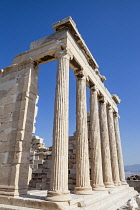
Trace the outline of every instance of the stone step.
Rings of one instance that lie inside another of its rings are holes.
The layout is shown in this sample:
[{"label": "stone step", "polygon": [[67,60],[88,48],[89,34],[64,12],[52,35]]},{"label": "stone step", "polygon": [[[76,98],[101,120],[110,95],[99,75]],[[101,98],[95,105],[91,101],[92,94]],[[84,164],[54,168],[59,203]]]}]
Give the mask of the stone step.
[{"label": "stone step", "polygon": [[128,185],[126,186],[121,186],[113,188],[108,188],[107,190],[108,192],[109,193],[104,196],[101,194],[102,195],[98,198],[100,199],[94,199],[94,201],[90,201],[89,203],[86,202],[89,206],[91,202],[92,204],[98,202],[99,201],[100,203],[100,200],[105,200],[106,202],[106,198],[109,198],[110,200],[110,197],[115,198],[119,196],[120,198],[120,196],[125,194],[132,190],[132,191],[135,189],[130,189]]},{"label": "stone step", "polygon": [[38,198],[35,194],[34,198],[29,196],[28,198],[26,197],[12,197],[0,196],[0,204],[4,204],[10,206],[11,204],[11,210],[13,206],[17,206],[20,210],[21,208],[21,207],[37,209],[54,210],[58,210],[62,208],[62,206],[64,206],[66,210],[67,209],[69,208],[69,204],[67,202],[63,203],[64,202],[57,202],[59,203],[55,202],[53,203],[46,201],[45,202],[45,197],[38,196]]},{"label": "stone step", "polygon": [[115,210],[119,207],[126,203],[130,198],[134,197],[137,193],[137,192],[132,189],[127,188],[125,189],[124,189],[120,191],[110,194],[102,199],[102,198],[99,200],[89,203],[85,208],[85,210],[93,210],[91,209],[100,210]]},{"label": "stone step", "polygon": [[[93,191],[93,195],[88,195],[80,197],[82,198],[76,199],[75,198],[75,202],[77,199],[77,207],[84,207],[90,205],[90,203],[97,202],[97,201],[102,199],[108,196],[108,191]],[[72,201],[74,202],[73,199]]]},{"label": "stone step", "polygon": [[[92,206],[93,204],[98,202],[99,200],[99,202],[105,198],[108,198],[110,194],[114,194],[118,192],[118,190],[120,194],[124,189],[126,188],[122,186],[118,188],[119,187],[117,187],[110,189],[112,188],[106,188],[106,190],[104,191],[93,191],[93,194],[92,195],[88,195],[82,196],[79,195],[79,198],[75,199],[74,199],[70,202],[73,203],[77,201],[77,206],[89,206],[91,202]],[[127,187],[128,189],[128,186]]]},{"label": "stone step", "polygon": [[91,210],[115,210],[119,207],[123,205],[130,199],[136,195],[137,193],[133,188],[126,186],[120,186],[122,187],[117,187],[108,189],[108,193],[107,194],[103,194],[103,192],[99,192],[100,197],[96,196],[92,198],[89,195],[90,199],[86,199],[86,195],[83,200],[79,200],[76,208],[73,209],[76,210],[80,209]]},{"label": "stone step", "polygon": [[30,208],[18,206],[14,206],[2,204],[0,204],[0,209],[3,210],[34,210],[34,208]]},{"label": "stone step", "polygon": [[93,191],[93,194],[91,195],[76,195],[74,194],[70,196],[72,196],[72,200],[68,203],[70,203],[70,205],[78,203],[76,204],[81,204],[79,203],[84,201],[85,203],[86,204],[91,203],[89,202],[93,202],[93,200],[95,200],[105,197],[107,194],[108,196],[108,191],[106,190],[104,191]]},{"label": "stone step", "polygon": [[[27,195],[20,197],[14,197],[0,196],[0,205],[1,209],[9,209],[9,207],[11,207],[10,209],[21,210],[25,208],[28,210],[35,209],[56,210],[61,210],[59,209],[68,210],[76,210],[80,209],[89,210],[115,210],[119,207],[123,205],[130,199],[136,195],[137,193],[132,187],[124,186],[120,186],[122,187],[117,187],[114,189],[109,189],[105,191],[93,191],[93,195],[79,195],[71,194],[72,198],[72,200],[68,202],[55,202],[53,203],[45,200],[47,192],[45,191],[39,191],[35,190],[33,191],[29,191]],[[1,205],[6,205],[5,207]]]},{"label": "stone step", "polygon": [[105,210],[103,209],[110,210],[115,210],[120,207],[124,205],[129,199],[133,198],[136,194],[136,192],[132,191],[134,192],[130,192],[125,195],[121,197],[120,197],[114,201],[110,203],[109,203],[105,206],[101,208],[98,209],[100,210]]}]

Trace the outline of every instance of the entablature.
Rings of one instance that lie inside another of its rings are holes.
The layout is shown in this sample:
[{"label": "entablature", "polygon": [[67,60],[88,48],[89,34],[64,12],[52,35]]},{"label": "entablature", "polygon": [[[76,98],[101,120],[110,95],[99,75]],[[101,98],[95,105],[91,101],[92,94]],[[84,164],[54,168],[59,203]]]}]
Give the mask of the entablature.
[{"label": "entablature", "polygon": [[[97,86],[99,91],[101,95],[105,96],[108,102],[113,108],[118,113],[118,109],[116,104],[118,103],[118,99],[116,97],[112,97],[112,96],[104,85],[103,83],[106,79],[105,77],[101,75],[99,70],[98,69],[98,65],[93,57],[90,52],[78,31],[75,24],[73,20],[69,17],[59,22],[54,24],[53,27],[56,31],[55,33],[31,43],[29,51],[24,52],[20,54],[15,57],[12,64],[14,65],[20,63],[29,59],[29,58],[33,60],[38,65],[52,61],[57,59],[55,55],[55,52],[59,50],[69,49],[69,50],[73,56],[71,57],[73,57],[70,61],[70,66],[74,71],[82,68],[86,72],[87,78],[87,85],[89,82]],[[78,37],[78,39],[82,41],[80,42],[74,37]],[[93,62],[89,62],[89,56],[91,61]]]}]

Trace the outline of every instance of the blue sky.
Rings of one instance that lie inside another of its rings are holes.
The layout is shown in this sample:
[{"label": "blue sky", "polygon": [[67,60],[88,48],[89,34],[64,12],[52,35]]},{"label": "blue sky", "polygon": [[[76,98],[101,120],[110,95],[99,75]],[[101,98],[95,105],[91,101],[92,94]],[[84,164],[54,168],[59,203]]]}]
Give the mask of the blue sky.
[{"label": "blue sky", "polygon": [[[106,86],[112,94],[117,94],[122,100],[119,106],[121,138],[122,142],[125,165],[132,164],[140,164],[140,106],[140,99],[139,95],[140,87],[140,0],[92,0],[82,1],[76,0],[67,1],[61,0],[57,1],[37,0],[0,0],[0,69],[10,65],[15,55],[28,50],[29,48],[29,44],[34,41],[53,33],[52,24],[66,17],[71,16],[76,23],[79,31],[91,52],[99,65],[99,69],[102,75],[106,76],[107,80],[105,83]],[[45,139],[46,146],[51,145],[52,137],[53,111],[53,103],[54,99],[57,61],[40,66],[39,81],[39,90],[40,100],[38,105],[39,109],[36,126],[37,127],[36,134]],[[70,117],[69,130],[71,136],[75,130],[75,78],[72,70],[70,70]],[[89,91],[87,88],[87,97],[88,111],[89,109]]]}]

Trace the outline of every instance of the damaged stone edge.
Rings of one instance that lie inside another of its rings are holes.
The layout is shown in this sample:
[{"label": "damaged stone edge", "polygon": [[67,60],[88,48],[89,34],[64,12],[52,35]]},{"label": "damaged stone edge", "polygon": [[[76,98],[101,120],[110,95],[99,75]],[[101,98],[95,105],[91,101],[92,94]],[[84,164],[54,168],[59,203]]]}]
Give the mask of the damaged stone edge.
[{"label": "damaged stone edge", "polygon": [[0,69],[0,77],[3,77],[9,74],[9,72],[15,72],[19,71],[25,67],[25,68],[31,65],[37,66],[36,62],[31,58],[30,59],[21,61],[22,62],[15,64],[11,64],[13,65],[3,68],[5,69]]}]

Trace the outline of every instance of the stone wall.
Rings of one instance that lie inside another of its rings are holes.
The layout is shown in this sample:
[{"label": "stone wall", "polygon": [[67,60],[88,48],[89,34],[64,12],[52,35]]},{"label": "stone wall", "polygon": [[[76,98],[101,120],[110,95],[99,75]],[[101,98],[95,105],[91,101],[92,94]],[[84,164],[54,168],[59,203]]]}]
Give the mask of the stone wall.
[{"label": "stone wall", "polygon": [[[8,164],[10,161],[10,156],[13,156],[12,152],[13,146],[14,146],[10,140],[14,137],[17,119],[17,110],[15,109],[15,105],[17,105],[16,108],[18,108],[18,104],[16,104],[16,99],[20,93],[18,93],[18,86],[20,79],[20,74],[16,71],[11,72],[10,74],[7,72],[0,70],[0,125],[1,129],[0,136],[0,183],[3,183],[3,185],[7,185],[10,171],[10,166],[9,168]],[[25,72],[22,70],[21,75]],[[8,147],[10,143],[11,147]],[[5,179],[2,178],[5,176]],[[12,121],[15,120],[15,122]]]},{"label": "stone wall", "polygon": [[49,189],[50,177],[51,164],[51,160],[52,148],[50,147],[44,147],[43,139],[37,136],[33,136],[32,141],[31,154],[30,161],[30,165],[32,169],[32,178],[29,183],[29,189],[35,189],[42,190]]},{"label": "stone wall", "polygon": [[[50,180],[51,163],[52,153],[52,147],[45,147],[43,141],[43,139],[37,136],[33,136],[32,140],[31,153],[30,162],[30,166],[32,169],[32,178],[29,183],[29,189],[45,190],[49,190]],[[69,188],[71,190],[73,190],[76,184],[76,150],[75,133],[74,136],[70,136],[69,139],[69,155],[68,170],[68,174],[69,180],[68,178]]]},{"label": "stone wall", "polygon": [[70,190],[73,190],[76,184],[76,148],[75,133],[74,136],[70,136],[69,139],[69,143],[68,158],[68,185]]},{"label": "stone wall", "polygon": [[130,187],[135,187],[133,188],[139,192],[140,192],[140,174],[136,175],[133,175],[129,177],[127,177],[127,183],[128,183]]},{"label": "stone wall", "polygon": [[[30,161],[30,165],[32,169],[32,178],[30,181],[29,185],[29,189],[48,190],[49,190],[50,180],[51,160],[52,151],[52,147],[45,147],[43,142],[44,140],[38,136],[33,136],[32,140],[31,153]],[[69,137],[69,141],[68,158],[68,180],[69,190],[72,190],[73,192],[75,185],[76,187],[76,137],[76,133],[74,133],[74,135]],[[88,130],[89,132],[90,122],[90,116],[89,111],[87,114]],[[89,154],[90,152],[90,141],[89,143]]]},{"label": "stone wall", "polygon": [[138,180],[133,181],[135,180],[127,180],[127,182],[131,188],[132,186],[136,191],[140,192],[140,181]]},{"label": "stone wall", "polygon": [[[30,151],[32,135],[35,109],[37,94],[37,78],[38,71],[34,66],[31,60],[29,60],[18,65],[14,65],[7,67],[3,70],[0,70],[0,131],[1,129],[0,136],[0,183],[1,193],[8,193],[11,195],[21,192],[25,192],[27,188],[28,175],[29,167]],[[19,175],[21,170],[23,172]]]}]

